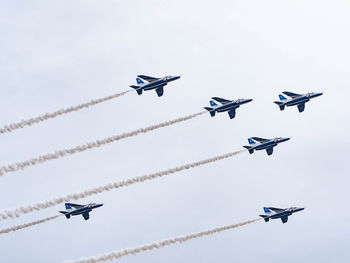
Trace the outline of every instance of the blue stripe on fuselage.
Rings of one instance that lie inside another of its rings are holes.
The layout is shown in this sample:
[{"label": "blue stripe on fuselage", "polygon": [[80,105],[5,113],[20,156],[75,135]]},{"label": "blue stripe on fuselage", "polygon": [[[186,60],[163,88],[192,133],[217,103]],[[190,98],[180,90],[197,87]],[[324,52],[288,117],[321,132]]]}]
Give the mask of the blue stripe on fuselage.
[{"label": "blue stripe on fuselage", "polygon": [[163,80],[157,80],[157,81],[147,84],[142,87],[145,90],[150,90],[155,89],[160,86],[164,86],[167,85],[168,82]]},{"label": "blue stripe on fuselage", "polygon": [[270,216],[270,218],[274,219],[283,217],[284,216],[288,216],[292,215],[292,213],[288,211],[283,211],[285,212],[278,213]]},{"label": "blue stripe on fuselage", "polygon": [[269,142],[260,144],[253,148],[256,150],[262,150],[266,149],[270,147],[274,147],[277,146],[277,143],[273,141],[271,141]]},{"label": "blue stripe on fuselage", "polygon": [[71,212],[70,214],[72,215],[76,215],[83,214],[83,213],[92,211],[92,209],[88,207],[82,207],[84,208],[77,209]]},{"label": "blue stripe on fuselage", "polygon": [[304,102],[308,102],[310,99],[310,97],[309,97],[301,96],[303,97],[299,97],[295,99],[293,99],[285,103],[285,105],[290,106],[298,105],[299,104]]},{"label": "blue stripe on fuselage", "polygon": [[232,109],[235,109],[239,107],[240,106],[236,104],[238,103],[233,102],[231,103],[230,103],[217,107],[216,110],[217,112],[221,112],[228,111]]}]

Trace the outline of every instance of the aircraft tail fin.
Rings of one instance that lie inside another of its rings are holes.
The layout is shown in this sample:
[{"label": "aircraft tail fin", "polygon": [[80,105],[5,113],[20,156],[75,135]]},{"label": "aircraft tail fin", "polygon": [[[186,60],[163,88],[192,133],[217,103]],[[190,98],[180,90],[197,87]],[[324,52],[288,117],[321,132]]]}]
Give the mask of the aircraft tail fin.
[{"label": "aircraft tail fin", "polygon": [[214,117],[216,112],[215,111],[213,108],[209,107],[204,107],[204,109],[208,110],[211,116]]},{"label": "aircraft tail fin", "polygon": [[141,95],[143,90],[142,89],[141,87],[135,85],[131,85],[130,87],[136,90],[137,94],[140,95]]},{"label": "aircraft tail fin", "polygon": [[279,94],[279,98],[281,101],[286,100],[288,99],[281,94]]},{"label": "aircraft tail fin", "polygon": [[65,215],[68,220],[70,217],[70,216],[69,212],[65,211],[58,211],[61,213]]},{"label": "aircraft tail fin", "polygon": [[285,108],[285,106],[283,102],[279,101],[274,101],[274,103],[278,105],[281,111],[283,111]]},{"label": "aircraft tail fin", "polygon": [[218,105],[212,100],[210,100],[210,105],[213,107]]},{"label": "aircraft tail fin", "polygon": [[269,208],[265,207],[264,206],[264,210],[265,214],[271,214],[272,212]]},{"label": "aircraft tail fin", "polygon": [[140,78],[136,78],[137,85],[138,84],[142,84],[145,82]]},{"label": "aircraft tail fin", "polygon": [[250,145],[256,144],[256,143],[253,139],[249,138],[248,141]]}]

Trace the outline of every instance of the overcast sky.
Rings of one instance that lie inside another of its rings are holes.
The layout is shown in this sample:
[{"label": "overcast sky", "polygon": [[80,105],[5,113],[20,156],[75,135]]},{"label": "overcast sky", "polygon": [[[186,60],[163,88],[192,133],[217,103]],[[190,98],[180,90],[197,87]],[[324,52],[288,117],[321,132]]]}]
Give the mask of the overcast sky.
[{"label": "overcast sky", "polygon": [[[0,126],[129,89],[138,73],[157,77],[182,74],[182,78],[165,87],[164,97],[158,98],[153,90],[138,96],[135,92],[99,105],[0,136],[0,165],[23,160],[48,152],[80,144],[201,111],[213,95],[230,99],[254,98],[253,102],[238,108],[235,120],[230,120],[225,112],[211,119],[209,113],[179,124],[6,175],[0,178],[0,209],[13,208],[103,184],[166,169],[187,163],[242,149],[250,136],[268,137],[292,136],[291,140],[276,147],[271,157],[263,150],[250,155],[246,152],[232,158],[148,182],[105,193],[78,201],[78,203],[101,202],[105,205],[91,213],[87,222],[80,215],[67,220],[64,216],[54,221],[0,236],[1,262],[58,262],[135,246],[209,228],[253,219],[263,212],[263,206],[306,206],[306,210],[290,217],[286,225],[277,220],[267,223],[262,221],[210,237],[124,258],[118,261],[127,263],[156,262],[223,262],[349,262],[350,225],[349,194],[349,148],[350,5],[348,1],[258,1],[191,1],[120,1],[62,0],[58,1],[3,1],[0,5]],[[300,114],[294,106],[281,112],[273,102],[281,91],[326,93],[306,104],[305,112]],[[2,228],[51,216],[64,209],[63,205],[25,215],[18,219],[0,222]]]}]

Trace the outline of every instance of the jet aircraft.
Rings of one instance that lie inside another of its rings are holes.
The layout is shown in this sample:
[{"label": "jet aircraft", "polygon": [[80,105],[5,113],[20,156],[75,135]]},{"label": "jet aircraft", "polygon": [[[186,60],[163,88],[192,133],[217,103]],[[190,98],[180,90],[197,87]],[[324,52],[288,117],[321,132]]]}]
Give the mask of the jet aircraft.
[{"label": "jet aircraft", "polygon": [[162,78],[157,78],[144,75],[138,75],[136,79],[137,85],[131,85],[130,87],[136,90],[137,94],[139,95],[143,94],[142,93],[144,89],[145,91],[155,89],[158,96],[158,98],[162,96],[164,91],[163,89],[168,83],[169,82],[176,80],[180,78],[180,76],[166,76]]},{"label": "jet aircraft", "polygon": [[299,112],[303,112],[305,108],[305,103],[312,99],[322,95],[324,93],[310,93],[304,94],[302,95],[286,91],[282,93],[290,97],[290,99],[288,99],[282,95],[280,93],[279,97],[280,101],[274,101],[274,103],[278,105],[282,112],[285,108],[286,105],[288,107],[297,105],[298,109]]},{"label": "jet aircraft", "polygon": [[265,222],[268,222],[270,218],[271,219],[276,219],[280,218],[283,223],[285,223],[288,221],[288,217],[294,213],[297,212],[304,210],[305,208],[292,207],[283,209],[279,208],[269,207],[264,207],[264,210],[265,214],[263,215],[258,215],[263,218],[264,218]]},{"label": "jet aircraft", "polygon": [[[216,97],[212,97],[212,100],[210,100],[210,103],[211,107],[204,107],[204,109],[208,110],[211,116],[214,117],[217,111],[218,112],[223,112],[227,111],[230,118],[231,119],[235,118],[236,113],[236,109],[240,107],[240,105],[242,105],[250,102],[254,99],[245,99],[231,100],[227,100],[222,98]],[[214,101],[213,100],[218,102],[222,105],[217,105]]]},{"label": "jet aircraft", "polygon": [[85,220],[88,220],[89,218],[89,212],[90,212],[94,209],[103,206],[103,204],[101,204],[91,203],[86,205],[82,205],[70,203],[65,203],[65,205],[66,211],[58,211],[61,213],[65,215],[68,220],[71,216],[80,215],[81,213]]},{"label": "jet aircraft", "polygon": [[[290,140],[290,138],[285,138],[279,137],[271,139],[267,139],[256,137],[252,137],[248,139],[249,145],[250,146],[242,146],[247,149],[248,149],[249,153],[252,154],[253,154],[254,150],[263,150],[265,149],[268,155],[271,155],[273,152],[273,147],[277,146],[280,143]],[[255,142],[257,141],[258,143]]]}]

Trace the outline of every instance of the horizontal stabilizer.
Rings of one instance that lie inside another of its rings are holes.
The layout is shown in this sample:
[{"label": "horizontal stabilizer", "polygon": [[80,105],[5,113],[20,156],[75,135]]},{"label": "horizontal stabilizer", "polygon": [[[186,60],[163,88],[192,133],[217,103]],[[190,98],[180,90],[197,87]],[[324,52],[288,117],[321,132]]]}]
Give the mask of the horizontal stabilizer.
[{"label": "horizontal stabilizer", "polygon": [[283,103],[279,101],[274,101],[274,103],[278,105],[281,111],[282,111],[286,108],[285,107],[284,103]]},{"label": "horizontal stabilizer", "polygon": [[205,107],[203,108],[210,112],[210,114],[213,118],[214,117],[216,112],[215,111],[213,108],[207,107]]},{"label": "horizontal stabilizer", "polygon": [[265,222],[268,222],[269,221],[269,217],[266,215],[258,215],[263,218]]},{"label": "horizontal stabilizer", "polygon": [[142,89],[141,87],[135,85],[131,85],[130,87],[136,90],[138,95],[141,95],[143,90]]},{"label": "horizontal stabilizer", "polygon": [[70,216],[69,212],[63,211],[58,211],[61,213],[65,215],[68,220],[70,217]]},{"label": "horizontal stabilizer", "polygon": [[249,151],[250,154],[253,154],[254,150],[251,146],[242,146],[245,148]]}]

